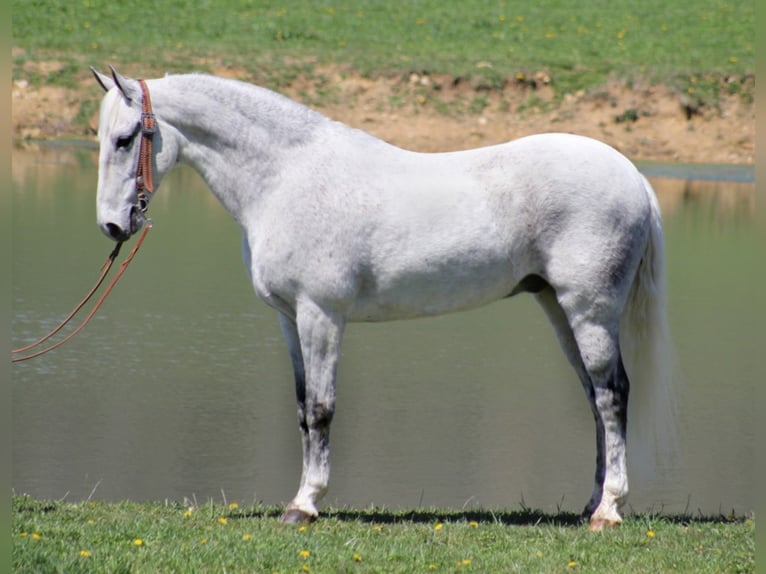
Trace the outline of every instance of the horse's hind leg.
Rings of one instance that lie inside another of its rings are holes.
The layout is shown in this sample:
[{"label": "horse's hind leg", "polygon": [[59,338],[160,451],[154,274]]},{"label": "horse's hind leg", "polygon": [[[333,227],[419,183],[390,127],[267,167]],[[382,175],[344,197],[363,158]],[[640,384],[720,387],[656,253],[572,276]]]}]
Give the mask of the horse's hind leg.
[{"label": "horse's hind leg", "polygon": [[329,431],[335,408],[335,377],[341,339],[344,325],[343,321],[325,314],[309,303],[299,311],[295,319],[280,315],[283,333],[287,342],[294,368],[299,425],[302,439],[303,463],[299,490],[287,507],[282,519],[283,523],[296,523],[313,521],[318,515],[316,504],[325,494],[329,485],[330,462]]},{"label": "horse's hind leg", "polygon": [[618,510],[628,493],[625,447],[626,437],[626,418],[629,383],[620,357],[618,340],[619,320],[606,327],[597,321],[579,316],[573,321],[572,317],[578,314],[565,312],[551,287],[547,287],[535,296],[546,312],[556,332],[561,347],[580,378],[593,412],[596,425],[597,453],[594,492],[583,513],[590,518],[591,529],[599,530],[608,525],[618,525],[622,520]]},{"label": "horse's hind leg", "polygon": [[573,330],[591,383],[590,392],[586,389],[596,422],[599,451],[599,462],[596,473],[596,485],[593,496],[584,511],[590,515],[591,529],[599,530],[605,526],[615,525],[623,522],[618,510],[628,494],[628,482],[626,460],[626,435],[629,382],[619,351],[619,321],[612,325],[606,326],[593,322],[584,321]]}]

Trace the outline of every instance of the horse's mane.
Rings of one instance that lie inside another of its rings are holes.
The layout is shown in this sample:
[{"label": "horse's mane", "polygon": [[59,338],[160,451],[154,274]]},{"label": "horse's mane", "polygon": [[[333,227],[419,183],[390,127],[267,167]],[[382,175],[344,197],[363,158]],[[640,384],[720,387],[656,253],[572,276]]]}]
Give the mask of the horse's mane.
[{"label": "horse's mane", "polygon": [[299,121],[304,124],[313,124],[319,121],[328,119],[320,113],[301,103],[293,100],[284,95],[264,87],[242,80],[217,76],[199,72],[167,75],[164,77],[190,94],[194,92],[207,94],[223,107],[233,107],[248,117],[262,121],[267,112],[274,112],[281,122],[292,119]]}]

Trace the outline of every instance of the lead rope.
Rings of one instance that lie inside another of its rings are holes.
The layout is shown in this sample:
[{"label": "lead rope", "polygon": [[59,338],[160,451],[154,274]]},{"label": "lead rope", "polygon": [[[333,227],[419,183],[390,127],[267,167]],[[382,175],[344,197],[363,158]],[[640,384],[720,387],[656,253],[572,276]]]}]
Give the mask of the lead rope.
[{"label": "lead rope", "polygon": [[[58,348],[84,329],[99,309],[132,261],[144,241],[146,235],[152,227],[151,221],[147,220],[143,230],[132,250],[121,264],[119,269],[90,311],[76,328],[60,341],[31,354],[12,358],[11,362],[16,363],[37,357]],[[11,351],[12,354],[24,353],[38,347],[57,333],[82,309],[101,285],[120,251],[123,242],[121,240],[112,251],[102,267],[101,275],[96,283],[85,297],[53,331],[24,347]]]},{"label": "lead rope", "polygon": [[[72,338],[84,328],[96,313],[116,284],[140,248],[151,226],[151,221],[147,220],[144,228],[136,243],[105,290],[89,313],[77,327],[63,339],[49,346],[30,354],[12,358],[13,363],[24,361],[38,357],[61,346]],[[12,350],[12,354],[18,354],[26,352],[44,343],[64,327],[92,297],[104,280],[119,252],[122,242],[119,242],[110,254],[102,269],[101,275],[94,286],[86,296],[62,322],[48,334],[34,342],[24,347]]]},{"label": "lead rope", "polygon": [[107,275],[113,263],[119,252],[123,242],[119,242],[110,254],[108,258],[101,268],[101,274],[96,283],[82,300],[59,325],[46,335],[32,343],[23,347],[12,350],[13,355],[26,352],[40,345],[52,337],[62,329],[80,310],[90,299],[98,289]]}]

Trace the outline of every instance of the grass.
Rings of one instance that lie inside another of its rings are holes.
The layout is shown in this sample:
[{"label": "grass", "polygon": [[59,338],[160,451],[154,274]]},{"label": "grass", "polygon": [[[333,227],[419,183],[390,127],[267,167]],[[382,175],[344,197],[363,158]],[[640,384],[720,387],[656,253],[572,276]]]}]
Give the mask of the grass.
[{"label": "grass", "polygon": [[323,513],[318,522],[306,527],[284,527],[277,522],[281,508],[211,504],[191,508],[179,503],[46,502],[22,496],[13,498],[12,551],[14,572],[116,573],[125,572],[352,572],[356,573],[473,572],[753,572],[755,568],[755,522],[753,518],[719,517],[663,517],[639,515],[628,517],[622,527],[593,534],[572,514],[543,515],[526,508],[515,512],[424,510],[403,512],[331,510]]},{"label": "grass", "polygon": [[502,87],[509,79],[523,81],[544,71],[559,94],[597,87],[613,77],[625,82],[648,81],[676,85],[679,90],[709,97],[705,90],[739,90],[740,83],[731,79],[754,74],[754,2],[694,0],[653,0],[625,2],[561,0],[508,2],[420,0],[402,3],[379,0],[335,1],[287,0],[277,3],[252,0],[232,0],[198,3],[185,0],[166,0],[159,9],[154,1],[140,0],[124,3],[101,0],[13,0],[13,45],[23,49],[14,57],[14,76],[20,75],[25,60],[54,57],[65,60],[65,70],[30,80],[65,84],[87,72],[87,65],[129,65],[128,73],[205,70],[214,62],[245,69],[258,82],[277,89],[314,73],[315,65],[330,64],[345,66],[363,75],[423,73],[438,73],[469,80],[482,90]]}]

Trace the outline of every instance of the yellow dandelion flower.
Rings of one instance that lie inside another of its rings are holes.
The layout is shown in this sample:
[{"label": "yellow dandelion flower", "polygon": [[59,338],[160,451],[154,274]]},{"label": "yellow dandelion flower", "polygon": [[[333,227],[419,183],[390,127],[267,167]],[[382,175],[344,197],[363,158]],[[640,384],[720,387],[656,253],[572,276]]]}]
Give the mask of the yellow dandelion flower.
[{"label": "yellow dandelion flower", "polygon": [[232,502],[228,504],[228,508],[231,510],[235,510],[239,508],[239,506],[237,502]]},{"label": "yellow dandelion flower", "polygon": [[299,552],[299,556],[304,559],[309,557],[310,555],[310,551],[305,549],[304,549]]},{"label": "yellow dandelion flower", "polygon": [[646,534],[650,538],[654,538],[655,536],[655,532],[651,529],[649,529]]},{"label": "yellow dandelion flower", "polygon": [[463,566],[470,566],[472,562],[472,560],[470,559],[463,559],[461,563],[459,563]]},{"label": "yellow dandelion flower", "polygon": [[307,529],[308,528],[304,525],[303,525],[299,527],[299,532],[302,533],[306,531]]},{"label": "yellow dandelion flower", "polygon": [[243,535],[242,540],[245,541],[250,541],[252,538],[252,534],[248,533],[247,533]]},{"label": "yellow dandelion flower", "polygon": [[204,545],[207,544],[207,539],[205,538],[201,538],[199,542],[200,545]]},{"label": "yellow dandelion flower", "polygon": [[20,533],[20,535],[22,538],[26,538],[28,535],[28,533],[24,531]]},{"label": "yellow dandelion flower", "polygon": [[570,568],[574,568],[577,566],[577,562],[573,560],[570,560],[567,565]]},{"label": "yellow dandelion flower", "polygon": [[437,523],[434,528],[434,530],[438,532],[438,531],[442,530],[443,526],[443,524],[441,523]]},{"label": "yellow dandelion flower", "polygon": [[428,566],[428,570],[431,571],[435,571],[437,568],[436,564],[432,563],[431,562]]},{"label": "yellow dandelion flower", "polygon": [[188,510],[183,513],[183,517],[188,518],[192,516],[192,511],[190,510]]},{"label": "yellow dandelion flower", "polygon": [[140,539],[136,539],[133,541],[133,545],[139,547],[143,546],[144,544],[143,540],[139,538]]},{"label": "yellow dandelion flower", "polygon": [[479,525],[477,521],[470,521],[469,524],[470,527],[473,528],[478,528]]},{"label": "yellow dandelion flower", "polygon": [[304,564],[301,569],[302,572],[304,572],[308,573],[310,570],[309,566],[305,564]]},{"label": "yellow dandelion flower", "polygon": [[220,517],[218,520],[221,525],[226,525],[228,521],[229,520],[225,517]]},{"label": "yellow dandelion flower", "polygon": [[87,558],[91,556],[91,552],[86,549],[82,549],[79,553],[79,556],[85,558]]},{"label": "yellow dandelion flower", "polygon": [[42,539],[41,538],[41,534],[36,532],[35,531],[32,535],[32,538],[36,540]]},{"label": "yellow dandelion flower", "polygon": [[359,554],[358,553],[354,553],[352,557],[353,561],[357,562],[361,562],[362,560],[362,556]]}]

